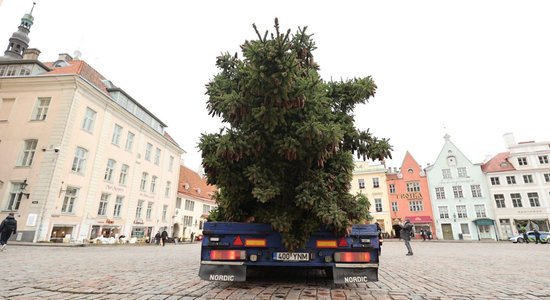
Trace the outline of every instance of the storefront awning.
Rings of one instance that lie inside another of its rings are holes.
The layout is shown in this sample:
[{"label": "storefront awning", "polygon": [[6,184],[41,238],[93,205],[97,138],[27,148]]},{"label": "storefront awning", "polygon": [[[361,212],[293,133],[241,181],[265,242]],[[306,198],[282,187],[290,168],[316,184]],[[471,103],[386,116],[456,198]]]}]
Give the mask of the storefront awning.
[{"label": "storefront awning", "polygon": [[409,219],[411,223],[415,224],[416,223],[420,224],[423,223],[431,223],[432,221],[432,220],[431,216],[409,216],[411,217],[407,217],[404,219]]},{"label": "storefront awning", "polygon": [[493,225],[495,221],[489,218],[481,218],[473,221],[476,225],[480,226],[481,225]]}]

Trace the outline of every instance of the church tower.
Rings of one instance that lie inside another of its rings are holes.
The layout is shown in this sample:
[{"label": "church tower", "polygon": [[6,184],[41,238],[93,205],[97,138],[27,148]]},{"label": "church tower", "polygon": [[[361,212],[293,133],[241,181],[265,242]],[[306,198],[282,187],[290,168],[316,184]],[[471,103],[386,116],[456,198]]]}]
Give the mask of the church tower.
[{"label": "church tower", "polygon": [[36,2],[34,2],[30,13],[25,14],[21,20],[21,23],[18,28],[18,31],[13,33],[11,38],[10,38],[7,50],[4,52],[5,56],[0,58],[0,60],[15,60],[22,59],[24,52],[28,47],[30,39],[29,39],[28,35],[34,19],[32,15],[33,10]]}]

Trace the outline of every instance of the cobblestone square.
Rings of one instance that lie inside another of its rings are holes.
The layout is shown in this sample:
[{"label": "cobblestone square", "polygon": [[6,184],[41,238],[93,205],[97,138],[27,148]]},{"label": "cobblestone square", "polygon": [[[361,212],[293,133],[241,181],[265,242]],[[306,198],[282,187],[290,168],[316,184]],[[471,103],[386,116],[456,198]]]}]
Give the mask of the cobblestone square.
[{"label": "cobblestone square", "polygon": [[0,253],[0,263],[3,268],[3,282],[0,286],[1,299],[269,299],[550,299],[550,245],[518,244],[503,242],[413,242],[414,256],[408,258],[403,242],[389,241],[383,245],[379,282],[337,285],[326,279],[322,271],[297,272],[293,270],[279,270],[267,272],[252,272],[246,283],[222,283],[199,280],[198,275],[200,244],[185,244],[161,246],[139,246],[129,245],[107,246],[68,247],[25,246],[10,244],[7,251]]}]

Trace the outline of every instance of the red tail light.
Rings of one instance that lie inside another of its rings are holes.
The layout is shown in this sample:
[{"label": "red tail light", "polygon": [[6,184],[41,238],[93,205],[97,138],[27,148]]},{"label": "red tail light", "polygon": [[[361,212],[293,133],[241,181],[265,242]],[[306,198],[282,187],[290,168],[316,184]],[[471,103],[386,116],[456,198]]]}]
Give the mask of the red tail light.
[{"label": "red tail light", "polygon": [[338,247],[347,247],[348,245],[348,244],[345,238],[340,238],[338,242]]},{"label": "red tail light", "polygon": [[346,262],[350,263],[359,262],[370,262],[370,253],[368,252],[336,252],[334,255],[334,261],[337,262]]},{"label": "red tail light", "polygon": [[210,253],[210,259],[213,260],[245,260],[246,258],[246,251],[242,250],[212,250]]},{"label": "red tail light", "polygon": [[241,236],[237,236],[234,240],[233,242],[233,246],[243,246],[243,243],[240,237]]}]

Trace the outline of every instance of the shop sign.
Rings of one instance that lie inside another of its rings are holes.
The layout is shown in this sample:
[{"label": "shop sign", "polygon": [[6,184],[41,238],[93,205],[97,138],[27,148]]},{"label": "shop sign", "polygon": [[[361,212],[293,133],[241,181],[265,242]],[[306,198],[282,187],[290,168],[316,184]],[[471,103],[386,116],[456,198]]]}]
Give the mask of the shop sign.
[{"label": "shop sign", "polygon": [[399,194],[397,195],[397,199],[421,199],[422,197],[421,193],[419,192],[413,192],[411,193],[407,193]]}]

